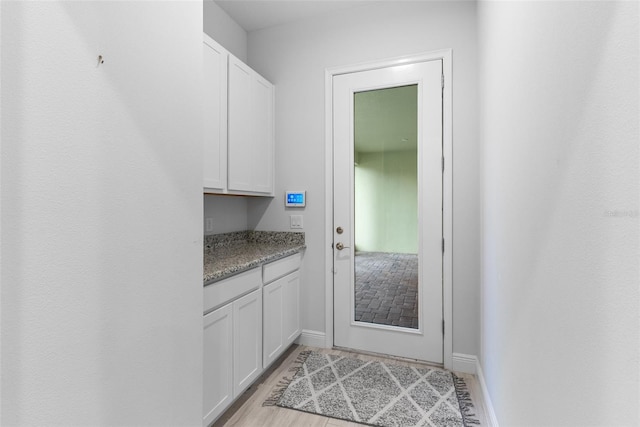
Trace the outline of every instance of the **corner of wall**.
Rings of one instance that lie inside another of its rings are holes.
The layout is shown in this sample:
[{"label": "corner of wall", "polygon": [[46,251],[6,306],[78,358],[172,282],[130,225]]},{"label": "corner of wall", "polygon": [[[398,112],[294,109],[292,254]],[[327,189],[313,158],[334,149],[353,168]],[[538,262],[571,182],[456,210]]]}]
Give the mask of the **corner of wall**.
[{"label": "corner of wall", "polygon": [[217,4],[212,0],[203,0],[203,31],[235,56],[246,63],[247,61],[247,32],[235,21]]},{"label": "corner of wall", "polygon": [[489,427],[499,427],[498,421],[495,413],[488,389],[486,384],[484,374],[480,361],[477,357],[475,361],[476,363],[475,372],[480,388],[482,394],[481,398],[481,402],[484,407],[486,422]]}]

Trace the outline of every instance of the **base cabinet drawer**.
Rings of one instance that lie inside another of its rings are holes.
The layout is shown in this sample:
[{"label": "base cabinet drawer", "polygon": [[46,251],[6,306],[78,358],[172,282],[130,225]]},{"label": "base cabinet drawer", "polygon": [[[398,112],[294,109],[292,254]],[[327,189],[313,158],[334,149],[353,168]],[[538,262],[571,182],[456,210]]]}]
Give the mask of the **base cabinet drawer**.
[{"label": "base cabinet drawer", "polygon": [[298,272],[296,271],[264,287],[263,292],[264,305],[263,310],[263,342],[264,346],[263,355],[263,364],[265,368],[279,357],[301,333],[300,321],[299,304],[300,281]]},{"label": "base cabinet drawer", "polygon": [[204,312],[206,313],[211,310],[232,301],[245,294],[260,287],[262,280],[260,268],[255,268],[230,277],[210,284],[204,287]]},{"label": "base cabinet drawer", "polygon": [[282,277],[299,269],[301,264],[302,256],[299,252],[295,254],[263,265],[262,278],[265,285],[270,283],[277,279]]}]

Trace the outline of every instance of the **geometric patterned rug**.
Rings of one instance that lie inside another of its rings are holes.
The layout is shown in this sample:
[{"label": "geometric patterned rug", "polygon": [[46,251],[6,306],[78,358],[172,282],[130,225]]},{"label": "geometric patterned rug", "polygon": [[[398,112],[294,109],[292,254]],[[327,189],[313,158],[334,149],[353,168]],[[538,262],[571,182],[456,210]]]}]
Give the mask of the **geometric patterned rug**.
[{"label": "geometric patterned rug", "polygon": [[445,370],[429,367],[408,367],[387,362],[369,361],[310,351],[303,351],[292,370],[296,373],[291,378],[283,380],[264,404],[266,406],[275,405],[353,422],[376,426],[402,426],[461,427],[479,423],[472,413],[473,406],[464,380]]}]

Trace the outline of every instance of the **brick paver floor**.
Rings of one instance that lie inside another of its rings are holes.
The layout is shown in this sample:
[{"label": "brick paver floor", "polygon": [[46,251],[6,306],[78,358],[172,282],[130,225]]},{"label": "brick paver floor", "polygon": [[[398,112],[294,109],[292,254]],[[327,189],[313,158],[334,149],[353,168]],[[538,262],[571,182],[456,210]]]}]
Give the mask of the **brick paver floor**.
[{"label": "brick paver floor", "polygon": [[418,260],[416,254],[406,254],[371,252],[357,252],[355,258],[356,280],[356,294],[355,321],[404,327],[418,329],[418,301],[417,296],[418,274]]}]

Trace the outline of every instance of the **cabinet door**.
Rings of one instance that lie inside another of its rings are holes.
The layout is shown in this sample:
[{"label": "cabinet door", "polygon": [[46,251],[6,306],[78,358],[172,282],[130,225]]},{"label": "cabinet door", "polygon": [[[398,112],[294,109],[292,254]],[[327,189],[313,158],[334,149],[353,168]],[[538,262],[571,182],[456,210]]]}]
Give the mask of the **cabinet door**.
[{"label": "cabinet door", "polygon": [[300,281],[298,272],[296,271],[263,287],[264,308],[263,327],[264,358],[263,365],[267,366],[280,356],[289,345],[300,335],[299,294]]},{"label": "cabinet door", "polygon": [[224,411],[233,399],[232,361],[232,339],[233,335],[232,320],[233,311],[231,303],[204,316],[203,367],[203,425],[207,426]]},{"label": "cabinet door", "polygon": [[259,75],[249,67],[230,54],[229,59],[228,82],[228,188],[230,192],[250,194],[256,193],[273,195],[274,131],[273,126],[274,92],[274,86]]},{"label": "cabinet door", "polygon": [[255,73],[251,82],[252,108],[252,129],[254,133],[252,140],[252,150],[255,161],[252,166],[252,171],[251,183],[253,191],[269,194],[273,194],[274,157],[274,133],[273,126],[274,122],[273,115],[274,90],[273,85]]},{"label": "cabinet door", "polygon": [[280,280],[285,281],[284,286],[284,291],[283,295],[284,299],[283,322],[283,332],[285,347],[288,347],[301,333],[299,308],[300,306],[299,301],[300,283],[299,272],[295,272]]},{"label": "cabinet door", "polygon": [[262,288],[261,288],[233,302],[233,317],[234,321],[233,328],[234,380],[234,398],[241,394],[262,372]]},{"label": "cabinet door", "polygon": [[229,56],[228,95],[228,190],[243,191],[252,191],[252,169],[254,161],[254,155],[252,148],[254,134],[252,130],[252,107],[251,92],[252,70],[235,57]]},{"label": "cabinet door", "polygon": [[204,34],[203,49],[204,79],[203,94],[204,118],[203,165],[203,177],[205,192],[222,192],[226,189],[227,179],[227,70],[228,52],[209,37]]},{"label": "cabinet door", "polygon": [[284,303],[284,280],[280,279],[268,285],[264,286],[263,291],[264,304],[263,327],[264,358],[263,363],[265,367],[274,361],[284,349],[283,315]]}]

